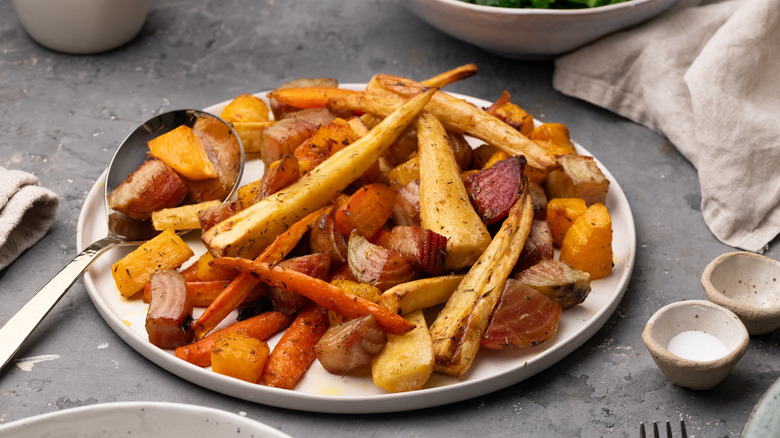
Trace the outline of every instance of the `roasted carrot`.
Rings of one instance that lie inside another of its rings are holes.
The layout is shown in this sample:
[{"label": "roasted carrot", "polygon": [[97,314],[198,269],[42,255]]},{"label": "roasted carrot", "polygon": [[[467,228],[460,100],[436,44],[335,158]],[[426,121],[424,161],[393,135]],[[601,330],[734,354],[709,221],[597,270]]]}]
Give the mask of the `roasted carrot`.
[{"label": "roasted carrot", "polygon": [[[259,281],[256,277],[250,274],[241,274],[233,280],[229,286],[222,292],[193,324],[191,328],[196,338],[201,339],[222,321],[227,315],[238,307]],[[329,213],[333,206],[328,205],[306,216],[294,224],[285,232],[281,234],[257,257],[258,261],[269,263],[276,263],[282,260],[286,254],[294,248],[305,233],[310,230],[316,220],[320,215]]]},{"label": "roasted carrot", "polygon": [[335,96],[359,93],[356,91],[333,87],[316,87],[297,87],[274,90],[267,94],[268,98],[274,98],[280,103],[303,109],[325,107],[328,99]]},{"label": "roasted carrot", "polygon": [[223,329],[214,332],[200,340],[195,342],[175,349],[173,354],[179,358],[198,366],[205,367],[211,365],[211,355],[212,347],[219,335],[233,331],[239,331],[244,333],[245,335],[265,341],[281,330],[290,325],[291,318],[277,311],[270,311],[236,323]]},{"label": "roasted carrot", "polygon": [[335,211],[334,218],[336,229],[345,236],[349,236],[353,229],[357,229],[358,233],[366,239],[371,239],[383,226],[393,213],[393,208],[395,200],[395,192],[387,185],[380,183],[373,183],[364,186],[357,190],[342,207]]},{"label": "roasted carrot", "polygon": [[191,264],[186,268],[179,270],[180,274],[188,281],[194,281],[198,280],[197,276],[198,264],[197,262]]},{"label": "roasted carrot", "polygon": [[318,305],[312,305],[299,312],[280,340],[273,349],[267,361],[260,380],[268,386],[286,389],[293,389],[308,369],[316,356],[314,347],[329,327],[328,313],[326,309]]},{"label": "roasted carrot", "polygon": [[247,272],[252,272],[262,281],[270,286],[292,291],[308,298],[320,305],[339,314],[344,317],[350,319],[373,314],[381,327],[387,333],[400,335],[413,329],[414,325],[397,314],[377,304],[345,291],[338,287],[319,279],[311,277],[301,273],[266,263],[238,258],[224,257],[215,259],[213,263],[222,266],[229,266]]}]

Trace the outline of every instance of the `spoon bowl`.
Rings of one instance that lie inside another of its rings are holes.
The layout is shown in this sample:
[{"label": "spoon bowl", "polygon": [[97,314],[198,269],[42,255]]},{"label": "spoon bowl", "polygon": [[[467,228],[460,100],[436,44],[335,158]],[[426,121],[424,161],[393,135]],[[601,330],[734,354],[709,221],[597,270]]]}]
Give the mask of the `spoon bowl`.
[{"label": "spoon bowl", "polygon": [[[157,116],[142,124],[125,139],[116,151],[106,172],[105,197],[115,189],[149,157],[147,142],[181,125],[186,125],[197,131],[204,141],[213,144],[213,151],[210,157],[220,170],[217,195],[225,201],[232,197],[241,179],[245,161],[243,146],[239,137],[230,125],[218,117],[202,111],[188,109],[171,111]],[[108,235],[85,248],[22,307],[0,330],[0,370],[8,363],[21,345],[49,312],[95,259],[112,248],[124,245],[138,245],[158,234],[149,222],[131,219],[111,209],[106,201],[106,217],[109,231]],[[190,188],[198,189],[196,184]]]}]

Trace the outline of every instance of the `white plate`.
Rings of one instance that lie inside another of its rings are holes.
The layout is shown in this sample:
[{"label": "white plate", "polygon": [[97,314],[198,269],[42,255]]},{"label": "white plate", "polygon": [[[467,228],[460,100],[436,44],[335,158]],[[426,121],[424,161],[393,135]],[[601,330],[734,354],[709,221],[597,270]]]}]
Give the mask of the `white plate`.
[{"label": "white plate", "polygon": [[[147,306],[140,299],[128,300],[121,297],[110,274],[110,266],[131,250],[127,248],[116,248],[95,262],[84,277],[88,293],[99,312],[116,333],[137,351],[161,367],[184,379],[215,391],[247,400],[273,406],[309,411],[335,413],[369,413],[402,411],[436,406],[480,396],[512,385],[534,375],[559,361],[595,334],[613,313],[625,291],[634,265],[635,253],[635,231],[633,218],[627,199],[614,177],[599,163],[611,183],[606,203],[612,216],[614,236],[613,247],[615,268],[608,278],[592,281],[592,291],[583,304],[563,312],[556,337],[539,347],[523,349],[522,353],[482,350],[471,369],[459,379],[434,375],[423,390],[396,394],[387,393],[374,385],[369,374],[338,376],[326,372],[316,361],[295,390],[285,390],[252,384],[211,372],[208,368],[201,368],[174,357],[171,351],[162,350],[149,343],[144,323]],[[79,219],[77,241],[79,250],[105,235],[107,228],[105,221],[103,175],[89,193]],[[247,161],[242,184],[260,178],[263,167],[259,159]],[[206,251],[195,232],[184,238],[197,254]],[[456,94],[479,106],[490,106],[489,102]],[[226,102],[204,109],[218,115]],[[343,88],[362,89],[364,84],[343,84]],[[589,153],[578,145],[578,152],[585,154]],[[278,336],[268,342],[272,345],[278,340]],[[266,93],[258,93],[263,99]]]},{"label": "white plate", "polygon": [[233,437],[278,438],[289,438],[289,436],[269,426],[245,417],[224,411],[195,405],[160,402],[117,402],[72,408],[19,420],[0,426],[0,435],[4,438],[34,438],[57,437],[80,438],[117,437],[121,436],[137,438],[172,436],[193,438]]},{"label": "white plate", "polygon": [[780,395],[780,379],[777,379],[766,391],[761,397],[753,409],[741,433],[741,438],[753,438],[776,437],[780,437]]}]

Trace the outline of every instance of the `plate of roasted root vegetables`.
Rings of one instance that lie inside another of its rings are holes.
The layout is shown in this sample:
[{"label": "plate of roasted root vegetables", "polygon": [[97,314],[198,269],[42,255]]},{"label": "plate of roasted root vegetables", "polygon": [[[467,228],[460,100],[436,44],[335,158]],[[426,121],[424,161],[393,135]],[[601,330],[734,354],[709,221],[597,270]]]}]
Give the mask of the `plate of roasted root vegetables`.
[{"label": "plate of roasted root vegetables", "polygon": [[[571,140],[566,125],[536,121],[505,93],[494,102],[446,92],[446,85],[476,73],[476,67],[469,64],[421,81],[378,73],[365,84],[341,84],[328,78],[298,79],[270,91],[243,95],[205,109],[231,123],[243,142],[247,158],[240,187],[232,200],[201,205],[168,206],[152,213],[151,223],[160,233],[142,246],[115,249],[93,264],[84,279],[91,298],[104,319],[130,346],[159,366],[195,384],[252,402],[307,411],[342,413],[393,412],[437,406],[479,396],[516,384],[555,364],[595,334],[615,310],[627,287],[635,257],[635,230],[630,207],[618,183],[597,159]],[[103,175],[89,194],[80,217],[78,243],[82,247],[104,233]]]}]

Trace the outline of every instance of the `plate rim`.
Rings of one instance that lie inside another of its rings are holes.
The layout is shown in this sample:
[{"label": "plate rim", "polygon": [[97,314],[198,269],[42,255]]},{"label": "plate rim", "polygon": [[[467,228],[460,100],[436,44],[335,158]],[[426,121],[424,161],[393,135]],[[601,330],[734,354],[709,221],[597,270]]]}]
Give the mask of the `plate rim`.
[{"label": "plate rim", "polygon": [[[630,205],[619,183],[598,158],[594,158],[611,183],[610,192],[626,210],[622,217],[627,226],[628,236],[619,236],[626,240],[628,248],[624,268],[617,286],[614,298],[596,311],[594,315],[566,342],[542,344],[540,358],[528,361],[522,365],[492,376],[409,392],[361,396],[331,395],[315,394],[269,387],[250,383],[218,374],[176,358],[168,352],[157,348],[127,327],[120,317],[113,313],[98,291],[92,276],[92,267],[84,275],[84,282],[91,300],[105,321],[133,349],[160,367],[192,383],[227,395],[262,404],[302,411],[343,414],[382,413],[399,412],[441,406],[470,399],[512,386],[545,370],[576,350],[602,328],[622,300],[633,272],[636,255],[636,229]],[[96,196],[102,196],[100,189],[105,178],[105,170],[90,190],[80,213],[77,228],[77,246],[79,251],[90,243],[84,241],[85,225],[89,219],[87,209]],[[482,99],[458,93],[447,92],[452,96],[483,105],[490,103]],[[214,112],[231,101],[227,100],[207,107],[203,111]],[[356,83],[343,83],[340,88],[364,89],[366,84]],[[579,153],[593,157],[587,149],[573,141]],[[267,90],[253,94],[264,98]]]},{"label": "plate rim", "polygon": [[169,415],[185,415],[189,414],[208,421],[216,420],[215,423],[226,420],[242,428],[240,432],[261,433],[263,437],[274,438],[290,438],[287,434],[263,422],[225,410],[197,404],[170,402],[166,401],[116,401],[72,407],[44,413],[16,420],[0,425],[0,434],[4,435],[8,433],[24,432],[31,427],[51,422],[77,421],[86,421],[90,418],[81,418],[87,415],[91,418],[112,413],[132,413],[150,411],[159,412]]}]

